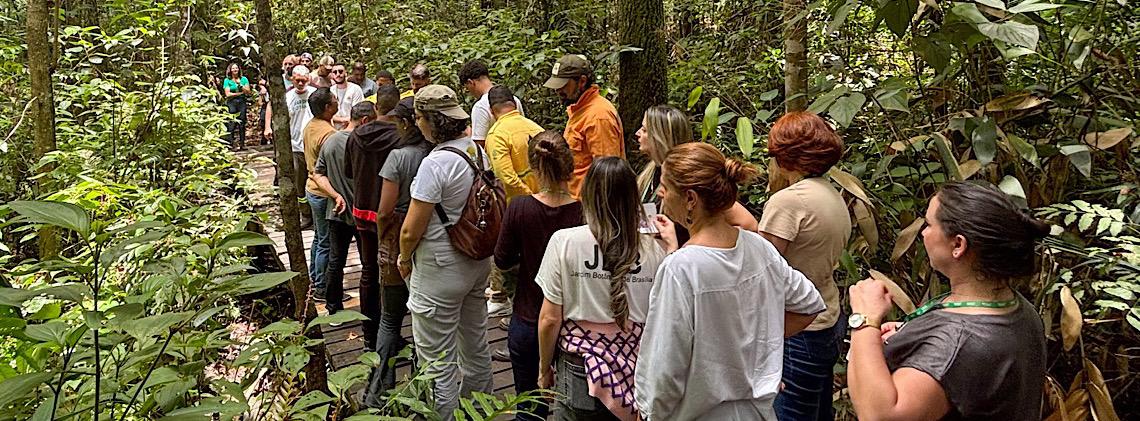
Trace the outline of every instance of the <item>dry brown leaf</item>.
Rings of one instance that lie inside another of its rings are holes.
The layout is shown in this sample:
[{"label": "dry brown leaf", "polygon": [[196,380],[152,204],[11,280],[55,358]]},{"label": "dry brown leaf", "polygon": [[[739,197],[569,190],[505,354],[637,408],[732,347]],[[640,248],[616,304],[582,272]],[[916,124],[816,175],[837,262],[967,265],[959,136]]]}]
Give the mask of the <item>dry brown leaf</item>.
[{"label": "dry brown leaf", "polygon": [[893,150],[894,150],[898,152],[902,152],[906,150],[907,149],[909,145],[908,144],[901,141],[894,141],[888,146]]},{"label": "dry brown leaf", "polygon": [[1034,108],[1049,101],[1048,100],[1034,96],[1027,92],[1020,92],[1003,96],[990,101],[984,105],[984,111],[1013,111],[1024,110]]},{"label": "dry brown leaf", "polygon": [[975,159],[971,159],[959,164],[959,170],[962,180],[966,180],[976,174],[982,167],[981,162]]},{"label": "dry brown leaf", "polygon": [[1067,413],[1062,414],[1060,410],[1054,411],[1050,416],[1046,418],[1046,421],[1084,421],[1088,415],[1088,402],[1089,398],[1087,390],[1079,389],[1069,393],[1064,402],[1064,407],[1067,411]]},{"label": "dry brown leaf", "polygon": [[1055,412],[1053,414],[1060,414],[1059,421],[1070,421],[1069,414],[1065,401],[1065,397],[1060,385],[1055,379],[1050,376],[1046,376],[1046,382],[1045,387],[1049,405]]},{"label": "dry brown leaf", "polygon": [[898,260],[912,245],[918,236],[925,222],[924,218],[920,217],[914,220],[909,226],[900,231],[892,252],[890,260],[893,262]]},{"label": "dry brown leaf", "polygon": [[908,314],[914,312],[916,308],[915,305],[908,295],[892,280],[884,274],[870,268],[869,272],[872,279],[875,279],[883,282],[891,294],[892,300],[898,307]]},{"label": "dry brown leaf", "polygon": [[1091,398],[1093,405],[1094,418],[1100,421],[1120,421],[1111,400],[1111,396],[1105,383],[1100,369],[1091,361],[1086,358],[1084,360],[1085,373],[1088,379],[1087,389]]},{"label": "dry brown leaf", "polygon": [[877,249],[879,238],[877,227],[874,217],[864,202],[856,199],[853,204],[853,209],[855,216],[856,222],[864,238],[867,242],[870,251],[873,252]]},{"label": "dry brown leaf", "polygon": [[1065,351],[1069,351],[1077,342],[1080,336],[1083,322],[1079,305],[1073,296],[1071,291],[1067,286],[1063,286],[1060,292],[1060,296],[1062,305],[1062,315],[1061,324],[1063,347]]},{"label": "dry brown leaf", "polygon": [[866,194],[861,182],[857,178],[850,174],[837,168],[833,167],[829,172],[830,177],[839,184],[842,188],[861,200],[869,207],[873,207],[869,198]]},{"label": "dry brown leaf", "polygon": [[1090,133],[1086,134],[1084,140],[1089,145],[1101,150],[1107,150],[1118,144],[1132,134],[1132,127],[1125,127],[1102,132]]}]

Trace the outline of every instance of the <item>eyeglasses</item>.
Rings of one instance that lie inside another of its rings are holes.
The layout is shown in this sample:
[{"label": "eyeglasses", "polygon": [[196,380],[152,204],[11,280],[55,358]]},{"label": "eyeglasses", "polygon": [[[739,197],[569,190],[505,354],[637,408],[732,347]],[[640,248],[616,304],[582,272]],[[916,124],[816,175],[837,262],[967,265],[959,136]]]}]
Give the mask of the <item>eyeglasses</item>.
[{"label": "eyeglasses", "polygon": [[339,74],[341,73],[345,73],[345,71],[343,70],[332,70],[331,73]]}]

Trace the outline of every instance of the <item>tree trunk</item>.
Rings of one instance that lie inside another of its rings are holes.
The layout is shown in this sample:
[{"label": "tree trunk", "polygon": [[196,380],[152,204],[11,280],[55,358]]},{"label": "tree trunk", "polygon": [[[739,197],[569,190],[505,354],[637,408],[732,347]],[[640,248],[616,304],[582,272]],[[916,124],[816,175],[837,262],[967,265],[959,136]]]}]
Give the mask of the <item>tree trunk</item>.
[{"label": "tree trunk", "polygon": [[664,37],[664,6],[662,0],[621,0],[618,2],[619,40],[620,45],[640,48],[640,51],[621,53],[619,58],[618,101],[619,114],[622,121],[627,150],[637,150],[634,134],[639,127],[644,113],[650,106],[667,103],[667,55]]},{"label": "tree trunk", "polygon": [[[290,138],[289,115],[286,103],[284,82],[280,72],[271,70],[279,67],[283,57],[279,50],[272,23],[271,0],[256,0],[255,7],[257,18],[257,36],[262,50],[263,66],[267,71],[266,78],[269,83],[270,104],[274,111],[271,123],[275,140],[274,145],[277,173],[279,204],[284,230],[290,270],[299,273],[289,284],[295,303],[295,319],[306,324],[316,316],[315,306],[308,293],[310,285],[303,241],[299,221],[299,208],[295,192],[298,187],[293,184],[293,164]],[[312,355],[305,369],[305,392],[327,389],[327,356],[324,344],[310,348]],[[309,332],[310,337],[321,337],[320,329]]]},{"label": "tree trunk", "polygon": [[[31,82],[32,103],[30,110],[34,125],[33,130],[33,159],[37,162],[50,152],[56,150],[54,101],[52,81],[52,76],[54,63],[49,32],[50,20],[55,16],[48,12],[54,9],[49,0],[29,0],[27,7],[27,27],[28,63]],[[58,255],[60,246],[59,231],[45,226],[40,230],[38,238],[40,259],[47,259]],[[51,192],[51,177],[43,176],[36,179],[33,186],[34,194],[38,197]],[[52,167],[44,165],[36,170],[41,175],[51,171]]]},{"label": "tree trunk", "polygon": [[784,30],[785,72],[785,103],[787,112],[807,110],[808,101],[807,70],[807,16],[802,16],[797,19],[798,15],[806,10],[805,0],[783,0],[783,13],[785,25]]}]

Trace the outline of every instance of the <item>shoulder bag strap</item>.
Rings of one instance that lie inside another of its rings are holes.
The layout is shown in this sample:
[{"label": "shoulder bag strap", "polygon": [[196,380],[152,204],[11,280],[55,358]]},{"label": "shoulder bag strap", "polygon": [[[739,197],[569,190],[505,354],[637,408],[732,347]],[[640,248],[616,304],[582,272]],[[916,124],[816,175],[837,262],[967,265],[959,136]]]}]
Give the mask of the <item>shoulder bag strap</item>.
[{"label": "shoulder bag strap", "polygon": [[[454,147],[444,147],[440,150],[451,152],[463,158],[474,172],[476,178],[481,176],[482,172],[482,158],[481,147],[480,149],[476,143],[476,148],[478,157],[479,165],[472,161],[468,154]],[[448,225],[450,221],[445,211],[440,203],[436,203],[434,208],[443,225]]]}]

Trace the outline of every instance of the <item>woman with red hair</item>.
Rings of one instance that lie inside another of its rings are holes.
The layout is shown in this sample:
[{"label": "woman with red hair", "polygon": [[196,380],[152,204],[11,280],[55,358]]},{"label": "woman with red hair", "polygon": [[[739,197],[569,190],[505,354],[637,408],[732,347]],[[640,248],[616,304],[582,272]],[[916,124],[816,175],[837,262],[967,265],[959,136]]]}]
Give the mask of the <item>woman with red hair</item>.
[{"label": "woman with red hair", "polygon": [[775,406],[779,419],[812,420],[834,420],[832,405],[833,368],[839,357],[839,344],[845,333],[841,319],[839,292],[832,273],[850,237],[851,222],[845,202],[824,174],[842,158],[843,147],[842,140],[822,118],[810,112],[791,112],[782,117],[773,125],[768,142],[769,152],[791,185],[772,194],[765,206],[759,225],[760,234],[771,242],[789,264],[810,279],[825,301],[827,310],[819,315],[804,331],[785,339],[782,377],[786,388],[777,395]]}]

